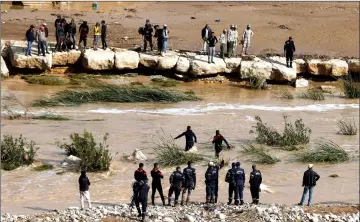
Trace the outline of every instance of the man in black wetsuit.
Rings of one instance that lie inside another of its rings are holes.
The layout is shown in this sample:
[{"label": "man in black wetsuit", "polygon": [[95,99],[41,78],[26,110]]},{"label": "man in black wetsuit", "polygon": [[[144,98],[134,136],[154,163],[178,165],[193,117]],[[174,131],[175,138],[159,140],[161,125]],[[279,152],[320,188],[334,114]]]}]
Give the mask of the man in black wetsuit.
[{"label": "man in black wetsuit", "polygon": [[284,45],[284,53],[286,57],[286,61],[287,67],[288,67],[292,68],[293,56],[294,51],[295,53],[295,46],[294,41],[293,41],[291,36],[290,35],[289,40],[286,41]]},{"label": "man in black wetsuit", "polygon": [[153,179],[152,182],[152,197],[151,195],[152,200],[152,204],[155,205],[154,201],[156,189],[159,192],[163,205],[165,205],[165,200],[163,195],[163,191],[162,187],[161,180],[162,179],[164,178],[162,173],[158,168],[158,163],[156,163],[155,162],[154,167],[151,171],[151,175]]},{"label": "man in black wetsuit", "polygon": [[175,193],[175,197],[174,206],[177,206],[178,204],[178,199],[180,195],[181,191],[182,186],[183,187],[185,179],[180,167],[176,167],[176,171],[173,172],[170,177],[170,184],[171,184],[168,195],[168,206],[170,206],[171,201],[171,197],[173,193]]},{"label": "man in black wetsuit", "polygon": [[191,126],[187,126],[187,130],[181,134],[174,138],[175,139],[177,139],[183,136],[185,136],[186,140],[185,152],[186,151],[187,151],[193,147],[195,142],[196,143],[197,143],[197,139],[195,134],[194,133],[191,129]]},{"label": "man in black wetsuit", "polygon": [[222,142],[224,141],[226,144],[229,150],[230,148],[230,147],[228,143],[225,138],[221,135],[219,130],[216,130],[216,134],[213,138],[212,142],[215,146],[215,157],[219,158],[219,155],[222,150]]},{"label": "man in black wetsuit", "polygon": [[191,164],[192,164],[190,160],[188,163],[188,165],[185,169],[184,167],[183,173],[185,178],[184,187],[182,194],[181,206],[182,205],[184,205],[184,201],[186,192],[188,193],[187,196],[185,204],[187,205],[189,203],[192,190],[194,190],[196,185],[196,173],[194,168],[192,168]]}]

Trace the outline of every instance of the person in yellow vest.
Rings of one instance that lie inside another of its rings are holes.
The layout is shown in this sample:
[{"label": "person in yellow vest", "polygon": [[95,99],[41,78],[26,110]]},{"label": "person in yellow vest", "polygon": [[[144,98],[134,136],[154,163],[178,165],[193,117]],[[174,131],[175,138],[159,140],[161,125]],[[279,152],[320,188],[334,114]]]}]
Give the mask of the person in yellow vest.
[{"label": "person in yellow vest", "polygon": [[96,51],[97,49],[97,45],[99,40],[100,34],[100,24],[98,21],[94,27],[94,38],[93,47]]}]

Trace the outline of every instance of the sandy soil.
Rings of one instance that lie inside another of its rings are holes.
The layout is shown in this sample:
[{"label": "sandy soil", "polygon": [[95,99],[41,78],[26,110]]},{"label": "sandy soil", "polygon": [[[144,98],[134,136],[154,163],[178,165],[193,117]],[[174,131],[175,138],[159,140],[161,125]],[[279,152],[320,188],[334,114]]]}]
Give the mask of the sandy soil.
[{"label": "sandy soil", "polygon": [[[111,46],[126,47],[136,44],[141,44],[141,39],[137,32],[138,28],[143,25],[146,19],[150,19],[153,24],[168,24],[170,31],[170,37],[169,48],[193,50],[201,50],[200,30],[208,22],[217,35],[231,24],[238,25],[240,35],[247,24],[251,24],[255,34],[250,52],[256,54],[274,50],[282,52],[283,43],[289,36],[293,36],[297,49],[297,53],[305,54],[324,54],[332,56],[359,56],[359,3],[355,2],[350,3],[340,2],[307,2],[301,3],[293,2],[289,3],[271,2],[252,3],[244,2],[144,2],[101,2],[98,12],[91,10],[91,2],[75,2],[55,7],[49,5],[20,9],[12,9],[8,3],[2,3],[2,11],[7,10],[7,13],[2,13],[2,39],[23,39],[26,30],[30,24],[40,25],[43,21],[49,24],[50,40],[54,40],[54,29],[53,24],[56,14],[60,13],[79,22],[86,20],[92,25],[97,21],[106,20],[109,25],[109,42]],[[279,29],[280,25],[287,26],[289,30]],[[124,35],[131,38],[127,41],[123,40]],[[127,8],[136,9],[135,13],[127,10]],[[222,22],[214,22],[219,18]],[[197,19],[191,19],[192,15]],[[240,47],[236,52],[240,53]]]}]

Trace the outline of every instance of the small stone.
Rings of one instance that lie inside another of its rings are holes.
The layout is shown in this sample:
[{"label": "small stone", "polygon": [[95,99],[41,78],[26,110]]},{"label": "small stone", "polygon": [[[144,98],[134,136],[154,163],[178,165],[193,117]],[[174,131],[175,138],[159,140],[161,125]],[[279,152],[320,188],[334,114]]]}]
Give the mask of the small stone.
[{"label": "small stone", "polygon": [[195,222],[196,220],[193,216],[189,215],[187,215],[186,214],[185,219],[190,222]]},{"label": "small stone", "polygon": [[175,220],[173,218],[169,217],[163,217],[162,221],[165,222],[175,222]]}]

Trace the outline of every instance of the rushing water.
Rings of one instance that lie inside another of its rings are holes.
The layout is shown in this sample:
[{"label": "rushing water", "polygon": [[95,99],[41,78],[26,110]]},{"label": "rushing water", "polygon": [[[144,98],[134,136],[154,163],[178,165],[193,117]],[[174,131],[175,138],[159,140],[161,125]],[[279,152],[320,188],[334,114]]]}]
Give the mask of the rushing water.
[{"label": "rushing water", "polygon": [[[359,120],[359,100],[344,100],[336,94],[328,97],[323,101],[314,101],[297,99],[288,101],[279,99],[279,92],[286,89],[298,94],[305,89],[296,89],[286,86],[274,86],[270,91],[251,91],[230,83],[220,84],[183,83],[177,89],[194,91],[204,100],[193,102],[182,102],[174,104],[128,104],[106,103],[87,104],[79,107],[66,107],[50,108],[51,111],[70,116],[72,121],[12,120],[2,120],[2,133],[17,135],[21,133],[26,137],[35,141],[40,148],[37,157],[39,161],[59,166],[65,155],[55,144],[55,140],[65,138],[74,132],[81,132],[85,129],[90,131],[100,140],[106,132],[110,133],[109,144],[113,153],[119,152],[113,166],[114,173],[110,175],[102,174],[90,174],[92,202],[102,204],[129,201],[131,194],[131,186],[133,172],[138,166],[119,160],[123,153],[128,153],[137,148],[142,150],[151,160],[154,156],[152,148],[158,134],[162,129],[168,134],[175,136],[183,131],[187,125],[191,125],[198,138],[198,143],[204,143],[209,141],[218,128],[229,142],[237,147],[242,142],[254,138],[249,132],[255,123],[254,117],[259,116],[266,122],[280,130],[283,126],[283,115],[287,115],[291,121],[300,118],[312,129],[311,146],[317,138],[331,139],[353,155],[352,160],[341,164],[315,164],[314,168],[321,176],[314,194],[315,203],[332,201],[358,203],[359,187],[359,163],[358,158],[359,136],[345,136],[337,134],[336,121],[343,116],[354,118],[357,124]],[[2,200],[1,207],[2,213],[36,213],[41,211],[78,205],[77,179],[79,175],[72,173],[57,175],[55,171],[35,172],[24,167],[11,172],[2,172]],[[261,194],[261,202],[294,204],[299,201],[302,190],[301,183],[303,170],[306,170],[307,164],[292,162],[293,154],[272,148],[273,153],[283,161],[272,166],[258,165],[263,174],[263,182],[276,192],[272,194]],[[2,91],[9,91],[18,97],[21,103],[28,104],[33,100],[63,89],[63,87],[49,87],[23,84],[12,80],[2,82]],[[205,200],[204,174],[205,166],[196,166],[198,177],[197,187],[193,194],[192,200]],[[229,151],[225,149],[222,154],[226,158],[241,161],[248,177],[251,166],[237,149]],[[224,181],[226,168],[220,172],[220,201],[227,202],[227,185]],[[169,175],[174,169],[163,169],[165,177],[163,182],[164,192],[167,193]],[[49,110],[30,108],[31,112],[36,115]],[[245,201],[251,201],[250,193],[247,186],[245,192]],[[149,175],[152,166],[152,162],[146,162],[145,168]],[[212,155],[212,150],[200,150],[205,154]],[[337,173],[340,178],[330,178],[329,174]],[[182,139],[176,141],[181,146],[185,145]],[[100,119],[104,121],[87,121]]]}]

